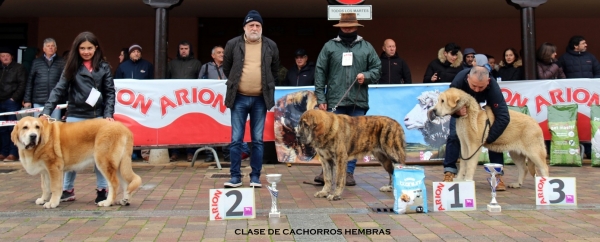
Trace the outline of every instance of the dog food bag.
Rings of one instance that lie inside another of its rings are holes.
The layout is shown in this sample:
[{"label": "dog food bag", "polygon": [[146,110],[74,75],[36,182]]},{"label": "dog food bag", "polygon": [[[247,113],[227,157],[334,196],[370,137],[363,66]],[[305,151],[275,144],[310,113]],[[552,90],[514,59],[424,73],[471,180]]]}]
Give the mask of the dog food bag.
[{"label": "dog food bag", "polygon": [[591,166],[596,167],[600,167],[600,129],[599,131],[600,125],[600,106],[596,105],[592,105],[590,113],[591,125],[591,162]]},{"label": "dog food bag", "polygon": [[[527,106],[522,107],[514,106],[508,106],[509,111],[510,110],[512,110],[528,115],[530,115],[529,110]],[[503,152],[504,162],[505,165],[514,165],[514,163],[510,156],[508,152]]]},{"label": "dog food bag", "polygon": [[[481,149],[481,153],[479,154],[478,163],[478,164],[482,165],[483,164],[490,163],[489,154],[488,149],[482,146],[480,149]],[[463,154],[463,156],[466,156],[466,154]]]},{"label": "dog food bag", "polygon": [[417,213],[427,213],[428,209],[427,204],[427,195],[425,183],[425,173],[423,167],[417,166],[399,166],[394,169],[393,178],[393,192],[395,200],[393,208],[396,214]]},{"label": "dog food bag", "polygon": [[553,105],[548,108],[548,124],[551,134],[550,165],[573,166],[582,166],[577,126],[577,118],[578,104],[571,104],[569,105]]}]

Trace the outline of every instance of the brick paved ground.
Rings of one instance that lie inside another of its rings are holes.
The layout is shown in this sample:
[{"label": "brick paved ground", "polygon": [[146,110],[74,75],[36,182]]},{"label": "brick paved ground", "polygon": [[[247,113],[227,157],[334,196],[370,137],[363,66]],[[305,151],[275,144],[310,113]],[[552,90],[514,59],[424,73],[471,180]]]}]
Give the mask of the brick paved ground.
[{"label": "brick paved ground", "polygon": [[[208,177],[215,173],[228,173],[228,167],[221,171],[201,164],[192,168],[185,161],[164,166],[151,166],[136,162],[133,170],[143,178],[143,185],[134,195],[130,206],[117,206],[98,208],[93,203],[95,196],[95,178],[91,170],[80,172],[75,183],[77,201],[61,203],[57,209],[45,210],[33,202],[41,195],[39,177],[26,174],[17,162],[0,164],[0,170],[15,168],[20,169],[12,173],[0,175],[0,241],[359,241],[600,241],[600,186],[597,181],[600,177],[600,168],[585,167],[550,167],[551,175],[557,177],[577,177],[578,206],[562,208],[539,208],[535,206],[533,178],[528,177],[523,187],[498,193],[498,200],[502,207],[502,213],[490,214],[485,209],[485,205],[490,199],[490,190],[485,180],[487,176],[480,165],[476,174],[476,185],[478,210],[469,212],[431,212],[427,214],[400,215],[372,212],[368,207],[392,207],[394,200],[391,194],[379,192],[378,188],[387,183],[387,176],[381,167],[374,166],[357,168],[356,178],[358,186],[346,188],[341,201],[330,202],[312,195],[321,188],[301,183],[312,179],[321,169],[317,166],[306,166],[264,165],[263,174],[278,173],[284,176],[278,185],[282,218],[267,218],[271,200],[268,190],[264,188],[255,190],[257,214],[256,219],[246,220],[208,221],[208,189],[221,188],[226,179],[213,179]],[[429,201],[431,205],[431,182],[442,180],[442,166],[426,166]],[[353,235],[349,229],[390,229],[390,235]],[[239,229],[269,229],[282,231],[279,235],[241,235]],[[320,235],[302,234],[302,229],[340,229],[341,235]],[[516,172],[514,166],[507,166],[506,182],[514,181]],[[281,233],[290,229],[300,232],[294,235]],[[243,180],[246,187],[249,182],[247,177]],[[248,173],[250,168],[244,168],[243,172]],[[267,183],[263,176],[260,181]]]}]

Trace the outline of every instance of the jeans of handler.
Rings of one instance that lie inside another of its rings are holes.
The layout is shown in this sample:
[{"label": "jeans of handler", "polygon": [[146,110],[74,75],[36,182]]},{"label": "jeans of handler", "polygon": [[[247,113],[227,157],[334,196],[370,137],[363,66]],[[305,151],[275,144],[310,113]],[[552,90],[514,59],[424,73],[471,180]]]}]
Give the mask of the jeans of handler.
[{"label": "jeans of handler", "polygon": [[[74,171],[69,171],[64,173],[63,191],[66,190],[70,190],[74,188],[74,184],[76,177],[76,172]],[[102,189],[107,189],[107,181],[106,179],[99,170],[95,164],[94,166],[94,170],[96,175],[96,179],[97,189],[101,190]],[[75,122],[87,120],[86,118],[68,117],[67,116],[66,122]],[[99,117],[97,118],[101,118],[103,117]]]},{"label": "jeans of handler", "polygon": [[250,117],[250,130],[252,145],[252,149],[250,159],[250,165],[252,169],[250,176],[251,178],[255,177],[259,179],[262,168],[264,146],[263,145],[263,136],[267,110],[263,96],[247,96],[237,93],[234,104],[231,110],[231,122],[232,134],[230,148],[230,158],[231,162],[230,173],[232,178],[234,177],[241,178],[241,170],[240,172],[241,162],[242,145],[248,114]]},{"label": "jeans of handler", "polygon": [[[458,170],[456,164],[459,158],[461,150],[460,142],[458,137],[456,133],[456,118],[451,116],[449,127],[449,135],[447,139],[446,148],[446,152],[444,158],[443,164],[444,168],[444,172],[450,172],[457,175]],[[490,163],[500,164],[504,165],[504,160],[503,153],[493,152],[495,151],[488,150],[489,160],[490,158]],[[471,156],[473,154],[461,154],[465,157]],[[502,171],[500,175],[504,175],[504,171]]]},{"label": "jeans of handler", "polygon": [[[346,114],[346,115],[355,117],[356,116],[362,116],[366,115],[367,111],[368,110],[355,106],[340,106],[339,108],[338,106],[334,112],[336,114]],[[347,173],[349,173],[353,174],[356,166],[357,161],[358,160],[355,159],[348,161],[347,169]],[[328,108],[327,112],[331,112],[333,110],[330,108]]]},{"label": "jeans of handler", "polygon": [[[10,136],[13,130],[14,126],[5,126],[0,128],[0,154],[5,156],[14,155],[15,157],[19,157],[18,150],[12,141]],[[0,102],[0,112],[14,112],[20,110],[21,104],[14,101],[9,98],[9,99]],[[8,115],[0,116],[0,121],[16,121],[17,119],[16,115]]]}]

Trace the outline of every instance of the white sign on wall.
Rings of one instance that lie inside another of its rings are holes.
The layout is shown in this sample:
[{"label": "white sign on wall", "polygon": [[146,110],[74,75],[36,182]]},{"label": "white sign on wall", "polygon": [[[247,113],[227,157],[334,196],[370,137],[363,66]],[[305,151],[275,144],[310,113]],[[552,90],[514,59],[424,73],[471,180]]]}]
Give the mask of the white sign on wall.
[{"label": "white sign on wall", "polygon": [[370,5],[328,5],[328,20],[339,20],[340,18],[341,13],[352,13],[352,12],[356,13],[358,21],[359,20],[372,20],[372,6]]}]

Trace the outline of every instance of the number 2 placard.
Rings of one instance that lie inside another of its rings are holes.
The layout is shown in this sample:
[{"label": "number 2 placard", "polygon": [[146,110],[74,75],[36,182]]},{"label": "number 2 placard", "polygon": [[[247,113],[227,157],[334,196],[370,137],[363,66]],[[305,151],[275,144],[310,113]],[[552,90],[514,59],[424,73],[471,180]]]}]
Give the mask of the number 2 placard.
[{"label": "number 2 placard", "polygon": [[536,177],[536,188],[535,186],[536,205],[577,205],[576,184],[576,177]]},{"label": "number 2 placard", "polygon": [[433,194],[434,200],[433,204],[434,208],[434,211],[455,211],[476,210],[475,189],[473,180],[468,182],[433,182]]},{"label": "number 2 placard", "polygon": [[252,188],[237,188],[235,189],[210,189],[209,194],[209,204],[210,220],[240,219],[255,218],[255,190]]}]

